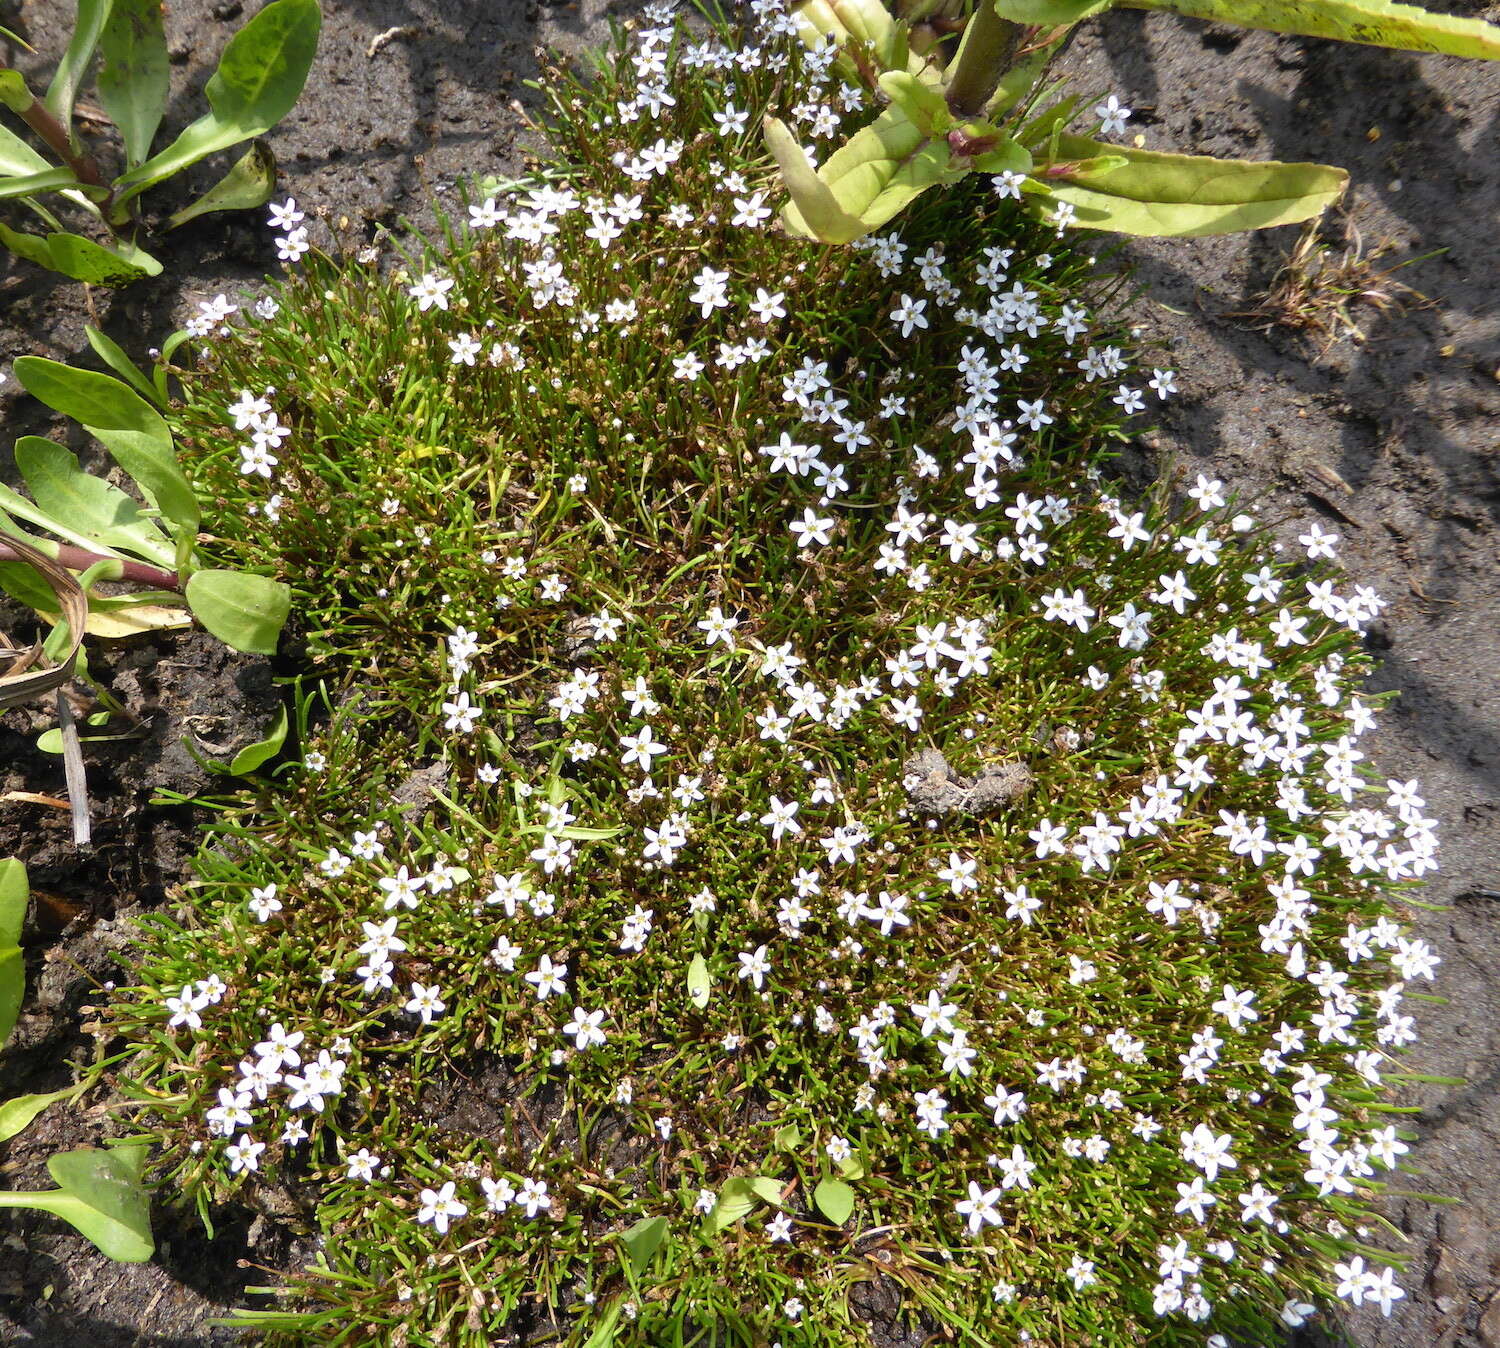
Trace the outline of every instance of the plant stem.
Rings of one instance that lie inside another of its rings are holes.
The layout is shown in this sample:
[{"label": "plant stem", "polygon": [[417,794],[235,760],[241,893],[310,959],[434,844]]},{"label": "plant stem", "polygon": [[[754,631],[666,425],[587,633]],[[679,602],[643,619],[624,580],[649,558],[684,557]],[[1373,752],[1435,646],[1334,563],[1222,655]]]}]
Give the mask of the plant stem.
[{"label": "plant stem", "polygon": [[88,154],[79,155],[74,152],[67,129],[52,116],[43,103],[33,97],[31,104],[24,109],[17,109],[17,113],[46,144],[56,154],[71,168],[82,183],[101,187],[105,186],[96,161]]},{"label": "plant stem", "polygon": [[[71,570],[82,572],[99,562],[109,562],[118,568],[118,573],[110,578],[177,592],[182,591],[183,583],[178,574],[142,563],[93,553],[70,544],[56,544],[55,561]],[[0,561],[27,561],[19,552],[0,538]]]},{"label": "plant stem", "polygon": [[1021,26],[999,17],[991,0],[979,0],[977,8],[967,23],[958,53],[946,83],[946,99],[955,115],[970,117],[978,115],[1005,72],[1026,30]]}]

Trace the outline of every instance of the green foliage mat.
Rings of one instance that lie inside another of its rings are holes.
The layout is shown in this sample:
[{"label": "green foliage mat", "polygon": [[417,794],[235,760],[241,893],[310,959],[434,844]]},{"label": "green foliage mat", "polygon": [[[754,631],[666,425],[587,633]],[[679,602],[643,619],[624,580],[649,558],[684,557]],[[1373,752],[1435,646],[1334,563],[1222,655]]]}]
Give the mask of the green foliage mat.
[{"label": "green foliage mat", "polygon": [[290,760],[221,809],[182,911],[144,932],[138,983],[112,1009],[172,1183],[201,1201],[276,1185],[301,1203],[326,1240],[323,1259],[262,1322],[291,1342],[481,1345],[518,1326],[580,1344],[857,1344],[871,1332],[850,1304],[857,1283],[893,1284],[905,1313],[970,1345],[1267,1342],[1330,1296],[1399,1297],[1366,1206],[1405,1149],[1382,1095],[1412,1028],[1400,997],[1437,959],[1399,926],[1400,891],[1432,864],[1433,834],[1414,784],[1369,780],[1355,741],[1374,721],[1356,635],[1380,601],[1326,571],[1334,539],[1314,528],[1290,556],[1214,483],[1128,502],[1100,474],[1127,415],[1175,390],[1171,370],[1137,370],[1098,310],[1112,286],[1086,252],[1041,229],[979,180],[921,199],[900,228],[857,250],[824,251],[774,232],[772,172],[756,134],[765,110],[827,144],[859,102],[766,6],[760,31],[733,39],[653,24],[623,38],[586,82],[549,72],[549,164],[524,188],[475,196],[443,247],[392,273],[372,254],[305,257],[273,305],[203,344],[175,421],[222,549],[291,583],[306,657]]}]

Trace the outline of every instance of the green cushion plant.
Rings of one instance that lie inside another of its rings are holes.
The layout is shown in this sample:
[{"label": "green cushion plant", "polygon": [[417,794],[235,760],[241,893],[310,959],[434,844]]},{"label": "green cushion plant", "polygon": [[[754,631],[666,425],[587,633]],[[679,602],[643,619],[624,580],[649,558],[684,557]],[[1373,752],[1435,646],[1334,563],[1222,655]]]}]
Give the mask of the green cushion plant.
[{"label": "green cushion plant", "polygon": [[1400,997],[1438,961],[1401,923],[1406,887],[1433,864],[1434,837],[1415,784],[1369,779],[1357,739],[1376,719],[1357,634],[1381,605],[1327,568],[1336,539],[1314,525],[1289,553],[1215,481],[1129,500],[1103,473],[1128,421],[1176,391],[1173,371],[1138,364],[1107,316],[1119,279],[976,175],[911,204],[898,230],[834,253],[774,228],[775,170],[758,149],[763,114],[836,138],[863,98],[766,2],[754,32],[691,34],[656,7],[583,79],[547,71],[545,152],[528,183],[475,190],[438,247],[391,269],[373,252],[308,255],[256,319],[199,346],[173,427],[238,561],[293,585],[295,632],[333,710],[297,719],[301,771],[223,802],[182,911],[146,926],[136,979],[110,1009],[169,1182],[200,1202],[290,1194],[323,1240],[319,1261],[239,1320],[294,1343],[489,1345],[511,1327],[581,1345],[868,1343],[867,1288],[970,1345],[1265,1343],[1339,1296],[1389,1305],[1402,1294],[1372,1211],[1407,1149],[1385,1091],[1412,1031]]}]

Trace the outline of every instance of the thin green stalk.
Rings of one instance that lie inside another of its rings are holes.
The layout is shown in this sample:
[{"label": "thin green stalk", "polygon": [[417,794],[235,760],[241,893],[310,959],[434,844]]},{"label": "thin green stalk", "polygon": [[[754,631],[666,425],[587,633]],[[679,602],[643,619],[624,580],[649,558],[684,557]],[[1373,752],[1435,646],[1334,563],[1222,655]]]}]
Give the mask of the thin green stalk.
[{"label": "thin green stalk", "polygon": [[1002,18],[988,0],[982,0],[969,21],[946,84],[946,95],[949,106],[956,115],[967,117],[977,116],[1005,73],[1026,31],[1023,27]]}]

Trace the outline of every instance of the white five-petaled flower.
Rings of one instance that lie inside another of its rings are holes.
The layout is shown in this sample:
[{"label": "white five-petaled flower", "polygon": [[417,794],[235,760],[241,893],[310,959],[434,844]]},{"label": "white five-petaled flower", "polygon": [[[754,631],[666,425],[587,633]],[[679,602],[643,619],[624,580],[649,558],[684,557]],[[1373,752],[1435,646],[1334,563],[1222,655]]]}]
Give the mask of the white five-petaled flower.
[{"label": "white five-petaled flower", "polygon": [[452,1221],[467,1215],[468,1208],[455,1197],[456,1184],[452,1181],[447,1181],[436,1191],[429,1188],[421,1191],[417,1222],[432,1225],[441,1234],[446,1233]]},{"label": "white five-petaled flower", "polygon": [[425,886],[426,876],[410,876],[408,866],[402,865],[394,876],[380,878],[377,883],[380,889],[385,892],[383,907],[388,912],[402,905],[409,909],[415,909],[419,902],[419,891]]},{"label": "white five-petaled flower", "polygon": [[957,1201],[955,1208],[958,1214],[967,1218],[968,1230],[971,1235],[978,1235],[986,1225],[1001,1225],[1003,1220],[997,1207],[1003,1190],[999,1188],[985,1190],[976,1182],[970,1181],[968,1185],[968,1199]]},{"label": "white five-petaled flower", "polygon": [[231,1173],[254,1172],[259,1171],[259,1157],[266,1147],[265,1143],[252,1141],[248,1134],[242,1133],[237,1142],[228,1146],[225,1150]]},{"label": "white five-petaled flower", "polygon": [[1094,113],[1101,121],[1100,134],[1119,134],[1124,131],[1126,122],[1132,114],[1132,109],[1124,105],[1116,95],[1111,94],[1105,101],[1095,106]]},{"label": "white five-petaled flower", "polygon": [[566,963],[554,963],[550,956],[543,954],[540,959],[538,967],[524,976],[525,980],[534,984],[539,1000],[545,1000],[548,996],[565,992],[568,967]]},{"label": "white five-petaled flower", "polygon": [[768,945],[762,944],[753,952],[742,952],[738,953],[739,968],[737,973],[740,980],[749,980],[758,992],[763,988],[765,975],[770,972],[771,964],[767,953]]},{"label": "white five-petaled flower", "polygon": [[900,326],[902,338],[909,337],[916,328],[926,329],[930,326],[925,314],[926,302],[903,293],[890,315],[892,323]]},{"label": "white five-petaled flower", "polygon": [[603,1009],[586,1012],[580,1007],[574,1007],[571,1020],[562,1027],[562,1034],[574,1037],[575,1047],[581,1051],[606,1042],[606,1036],[601,1027],[604,1017]]},{"label": "white five-petaled flower", "polygon": [[794,800],[783,803],[777,796],[773,795],[769,798],[769,809],[758,821],[771,829],[773,841],[779,842],[786,833],[802,833],[802,826],[795,820],[801,804]]},{"label": "white five-petaled flower", "polygon": [[732,651],[736,644],[734,633],[739,624],[739,618],[724,614],[720,606],[714,606],[703,619],[697,623],[697,627],[706,634],[706,644],[710,646],[719,641]]},{"label": "white five-petaled flower", "polygon": [[793,520],[789,526],[790,532],[794,535],[799,549],[804,550],[815,544],[826,545],[831,542],[831,531],[836,521],[830,517],[823,517],[810,507],[804,509],[802,520]]},{"label": "white five-petaled flower", "polygon": [[634,735],[621,736],[620,743],[624,751],[620,760],[622,766],[629,766],[633,763],[639,763],[643,774],[649,774],[653,757],[662,755],[667,751],[665,745],[655,740],[651,725],[646,725]]},{"label": "white five-petaled flower", "polygon": [[408,288],[409,295],[417,301],[421,312],[435,306],[443,311],[448,309],[448,292],[454,285],[454,280],[429,273]]},{"label": "white five-petaled flower", "polygon": [[405,1005],[405,1010],[419,1016],[424,1025],[429,1024],[446,1009],[446,1005],[441,999],[441,989],[437,984],[430,987],[414,981],[411,985],[411,996]]}]

